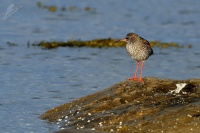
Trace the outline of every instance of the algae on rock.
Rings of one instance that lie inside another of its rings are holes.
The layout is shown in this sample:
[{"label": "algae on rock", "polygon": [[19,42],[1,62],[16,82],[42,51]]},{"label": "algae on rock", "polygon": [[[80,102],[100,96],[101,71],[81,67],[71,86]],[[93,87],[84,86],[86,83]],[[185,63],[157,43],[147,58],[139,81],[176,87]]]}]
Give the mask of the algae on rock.
[{"label": "algae on rock", "polygon": [[[126,43],[122,42],[115,43],[117,39],[107,38],[109,39],[96,39],[87,41],[75,40],[70,40],[66,42],[62,42],[54,41],[50,42],[42,41],[38,43],[34,44],[31,45],[36,46],[40,46],[44,48],[50,49],[60,47],[67,47],[65,46],[72,47],[100,47],[98,48],[107,47],[124,47]],[[162,49],[171,47],[180,48],[184,48],[185,46],[186,45],[181,45],[177,43],[172,43],[174,42],[169,43],[156,41],[150,41],[150,45],[153,47],[157,47],[162,48]],[[188,48],[190,48],[193,46],[189,45],[188,44]]]}]

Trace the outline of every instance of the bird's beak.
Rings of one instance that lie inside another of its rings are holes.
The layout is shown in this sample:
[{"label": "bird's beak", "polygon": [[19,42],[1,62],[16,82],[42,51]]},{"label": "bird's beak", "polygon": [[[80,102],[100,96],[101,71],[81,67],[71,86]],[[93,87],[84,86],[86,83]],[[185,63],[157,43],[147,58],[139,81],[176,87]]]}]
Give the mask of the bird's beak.
[{"label": "bird's beak", "polygon": [[121,41],[127,42],[127,39],[125,38],[120,40]]},{"label": "bird's beak", "polygon": [[127,39],[125,37],[124,39],[118,40],[113,43],[117,43],[121,41],[127,42]]}]

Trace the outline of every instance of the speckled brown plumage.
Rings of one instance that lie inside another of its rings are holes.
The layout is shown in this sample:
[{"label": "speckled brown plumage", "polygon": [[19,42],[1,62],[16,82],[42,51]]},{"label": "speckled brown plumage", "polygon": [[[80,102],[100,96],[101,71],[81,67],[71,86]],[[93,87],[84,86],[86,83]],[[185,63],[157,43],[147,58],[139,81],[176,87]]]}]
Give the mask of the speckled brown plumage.
[{"label": "speckled brown plumage", "polygon": [[[148,41],[145,39],[134,33],[128,33],[124,39],[123,39],[119,41],[123,41],[127,42],[126,47],[127,52],[130,56],[130,57],[136,61],[136,70],[134,76],[129,80],[136,80],[142,82],[143,82],[142,78],[142,74],[144,65],[144,61],[148,59],[153,53],[153,51]],[[140,68],[140,78],[137,78],[138,68],[139,66]]]}]

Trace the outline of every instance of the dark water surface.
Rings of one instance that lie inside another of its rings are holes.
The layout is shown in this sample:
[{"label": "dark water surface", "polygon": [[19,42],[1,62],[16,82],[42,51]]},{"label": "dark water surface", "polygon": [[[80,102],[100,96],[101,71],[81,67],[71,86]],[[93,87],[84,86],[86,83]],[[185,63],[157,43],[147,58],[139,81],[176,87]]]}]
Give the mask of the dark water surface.
[{"label": "dark water surface", "polygon": [[[0,6],[0,12],[2,17],[0,21],[0,73],[1,77],[0,82],[0,117],[1,123],[0,128],[2,132],[14,133],[15,132],[51,132],[57,129],[57,127],[39,119],[38,116],[49,109],[77,98],[100,90],[132,76],[135,68],[135,64],[126,53],[125,48],[71,48],[67,47],[50,50],[45,50],[38,47],[27,47],[27,42],[38,42],[42,40],[51,41],[49,40],[66,41],[69,39],[77,39],[86,40],[100,38],[122,38],[129,32],[135,32],[147,39],[168,42],[176,42],[182,44],[191,44],[193,48],[172,48],[164,49],[154,48],[154,55],[148,59],[145,64],[144,76],[151,76],[163,78],[181,79],[196,78],[200,78],[200,44],[200,13],[200,0],[184,0],[176,1],[170,0],[166,1],[152,0],[137,0],[133,1],[115,0],[88,1],[82,2],[76,0],[72,1],[68,1],[62,0],[49,2],[46,0],[42,1],[42,5],[54,5],[58,8],[56,12],[51,12],[46,9],[42,9],[37,6],[37,1],[27,1],[23,0],[15,1],[9,0],[3,2]],[[3,18],[10,4],[20,5],[22,6],[18,11],[5,20]],[[9,46],[5,42],[13,42],[18,44],[18,46]],[[90,7],[91,11],[86,11],[84,7]],[[67,10],[71,6],[76,8],[73,10]],[[66,7],[66,11],[61,11],[61,7]]]}]

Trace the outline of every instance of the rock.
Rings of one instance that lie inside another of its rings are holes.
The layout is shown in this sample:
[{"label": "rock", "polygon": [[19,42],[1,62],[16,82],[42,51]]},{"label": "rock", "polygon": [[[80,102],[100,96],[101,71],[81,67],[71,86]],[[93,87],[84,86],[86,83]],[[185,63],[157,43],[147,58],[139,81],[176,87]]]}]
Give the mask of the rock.
[{"label": "rock", "polygon": [[[83,97],[49,110],[42,115],[41,116],[42,119],[45,119],[51,122],[56,122],[61,128],[74,129],[85,129],[89,130],[110,132],[112,131],[120,133],[145,132],[158,132],[171,133],[175,132],[188,133],[190,132],[195,133],[200,130],[200,79],[179,80],[163,79],[149,77],[144,79],[144,83],[141,83],[127,80],[116,84],[108,88],[96,93]],[[180,85],[184,84],[183,88],[177,88],[177,86],[182,86]],[[173,91],[177,89],[180,91]]]},{"label": "rock", "polygon": [[61,130],[53,133],[108,133],[106,132],[101,132],[88,130],[84,130],[70,129],[63,129],[65,130]]}]

